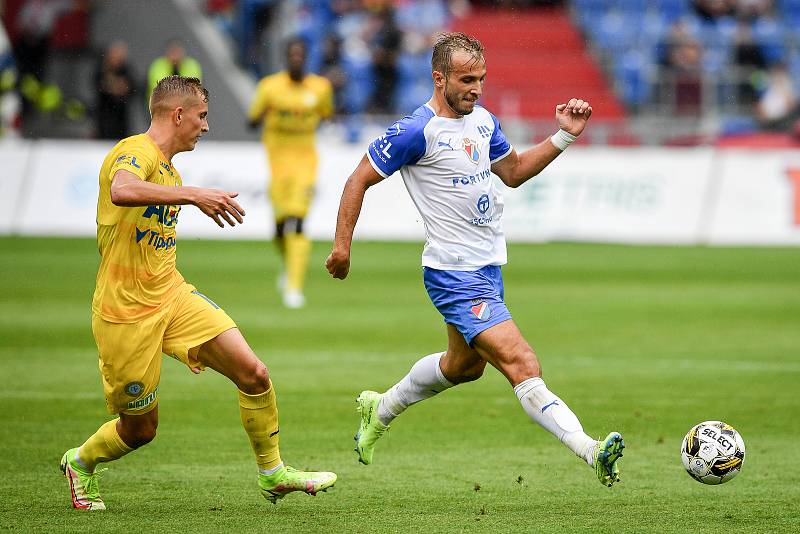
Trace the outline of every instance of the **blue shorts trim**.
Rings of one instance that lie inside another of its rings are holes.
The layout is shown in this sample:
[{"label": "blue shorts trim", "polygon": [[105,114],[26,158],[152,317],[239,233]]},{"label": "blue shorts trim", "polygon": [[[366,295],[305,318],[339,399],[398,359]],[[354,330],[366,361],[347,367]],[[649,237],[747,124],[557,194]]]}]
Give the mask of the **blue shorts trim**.
[{"label": "blue shorts trim", "polygon": [[440,270],[427,267],[423,267],[423,280],[432,302],[444,318],[445,323],[454,325],[463,336],[469,346],[477,335],[495,325],[510,319],[511,315],[504,302],[504,287],[500,266],[487,266],[475,271],[462,271]]}]

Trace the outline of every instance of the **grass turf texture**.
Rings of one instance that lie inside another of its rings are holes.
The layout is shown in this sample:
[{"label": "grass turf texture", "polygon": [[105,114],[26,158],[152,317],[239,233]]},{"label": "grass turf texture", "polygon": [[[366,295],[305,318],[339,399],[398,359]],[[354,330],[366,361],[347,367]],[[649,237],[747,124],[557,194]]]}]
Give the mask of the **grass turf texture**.
[{"label": "grass turf texture", "polygon": [[[258,495],[251,451],[239,422],[235,391],[228,381],[210,370],[197,377],[167,357],[162,368],[159,435],[152,444],[109,466],[100,483],[109,511],[88,514],[73,510],[57,462],[65,449],[79,444],[106,419],[90,326],[89,306],[97,262],[94,240],[0,238],[0,421],[2,425],[0,528],[24,531],[365,532],[533,531],[657,532],[784,532],[800,530],[800,473],[797,456],[797,382],[800,377],[800,249],[669,248],[586,245],[511,245],[504,274],[511,313],[540,357],[549,387],[569,403],[591,435],[600,436],[613,429],[623,432],[627,446],[620,484],[609,490],[600,485],[592,471],[525,416],[507,382],[491,368],[480,381],[458,387],[407,411],[378,445],[373,466],[359,466],[351,447],[358,420],[353,399],[364,388],[383,390],[399,379],[420,356],[445,348],[444,326],[422,288],[418,244],[355,243],[351,278],[332,282],[322,268],[329,245],[315,243],[305,310],[285,311],[274,288],[278,261],[269,243],[181,241],[178,263],[185,277],[227,310],[270,369],[278,390],[283,458],[294,466],[335,470],[340,478],[334,491],[313,498],[294,494],[272,507]],[[684,472],[678,455],[682,436],[694,423],[717,418],[734,425],[744,436],[748,455],[741,475],[719,487],[701,486]]]}]

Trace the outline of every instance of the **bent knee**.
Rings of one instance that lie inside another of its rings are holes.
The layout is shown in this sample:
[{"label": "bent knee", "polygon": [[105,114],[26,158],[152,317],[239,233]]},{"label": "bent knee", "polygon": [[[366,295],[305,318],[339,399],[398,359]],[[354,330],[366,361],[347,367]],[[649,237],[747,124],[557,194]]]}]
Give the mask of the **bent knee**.
[{"label": "bent knee", "polygon": [[138,448],[147,444],[151,442],[155,439],[156,435],[156,428],[155,427],[139,432],[132,437],[134,443],[130,446],[133,448]]},{"label": "bent knee", "polygon": [[157,430],[157,423],[151,423],[146,423],[124,425],[124,426],[120,436],[127,445],[134,449],[141,447],[153,441],[156,436]]},{"label": "bent knee", "polygon": [[263,362],[259,361],[249,369],[242,372],[237,378],[236,385],[243,392],[252,395],[256,395],[264,392],[268,390],[270,386],[269,374],[267,369]]},{"label": "bent knee", "polygon": [[477,380],[483,376],[485,369],[485,361],[479,364],[465,369],[460,369],[456,376],[452,377],[447,377],[453,384],[459,384]]},{"label": "bent knee", "polygon": [[511,365],[507,367],[506,373],[513,384],[531,378],[541,377],[541,366],[533,350],[529,347],[525,347],[520,350],[520,352]]}]

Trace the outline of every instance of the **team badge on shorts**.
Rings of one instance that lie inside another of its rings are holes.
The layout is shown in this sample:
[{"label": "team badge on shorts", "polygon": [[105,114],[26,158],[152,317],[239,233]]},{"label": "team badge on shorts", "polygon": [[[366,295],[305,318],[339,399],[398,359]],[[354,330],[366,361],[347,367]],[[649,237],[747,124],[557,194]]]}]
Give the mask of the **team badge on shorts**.
[{"label": "team badge on shorts", "polygon": [[138,382],[132,382],[125,385],[124,390],[127,395],[133,397],[138,397],[143,392],[144,388],[144,383],[136,381]]},{"label": "team badge on shorts", "polygon": [[473,305],[470,307],[470,311],[478,320],[485,321],[491,318],[491,309],[488,303],[484,301],[473,301]]}]

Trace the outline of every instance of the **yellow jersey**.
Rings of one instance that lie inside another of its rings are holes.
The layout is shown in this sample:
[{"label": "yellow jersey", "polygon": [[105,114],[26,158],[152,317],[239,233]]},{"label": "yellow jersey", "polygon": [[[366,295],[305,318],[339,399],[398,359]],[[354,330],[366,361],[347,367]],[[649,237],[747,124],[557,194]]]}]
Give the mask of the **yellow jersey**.
[{"label": "yellow jersey", "polygon": [[99,195],[97,209],[97,243],[101,258],[92,305],[93,312],[108,322],[125,323],[135,322],[157,311],[174,297],[183,282],[183,278],[176,268],[176,227],[180,206],[163,205],[134,207],[115,206],[111,201],[110,188],[114,174],[121,169],[131,172],[142,180],[166,186],[182,186],[181,177],[147,134],[140,134],[121,140],[106,156],[99,175]]},{"label": "yellow jersey", "polygon": [[326,78],[309,73],[299,82],[294,82],[285,71],[263,78],[258,84],[255,97],[250,108],[249,117],[251,121],[263,120],[263,129],[262,140],[268,147],[314,147],[316,129],[321,119],[331,116],[333,109],[333,92],[331,84]]}]

